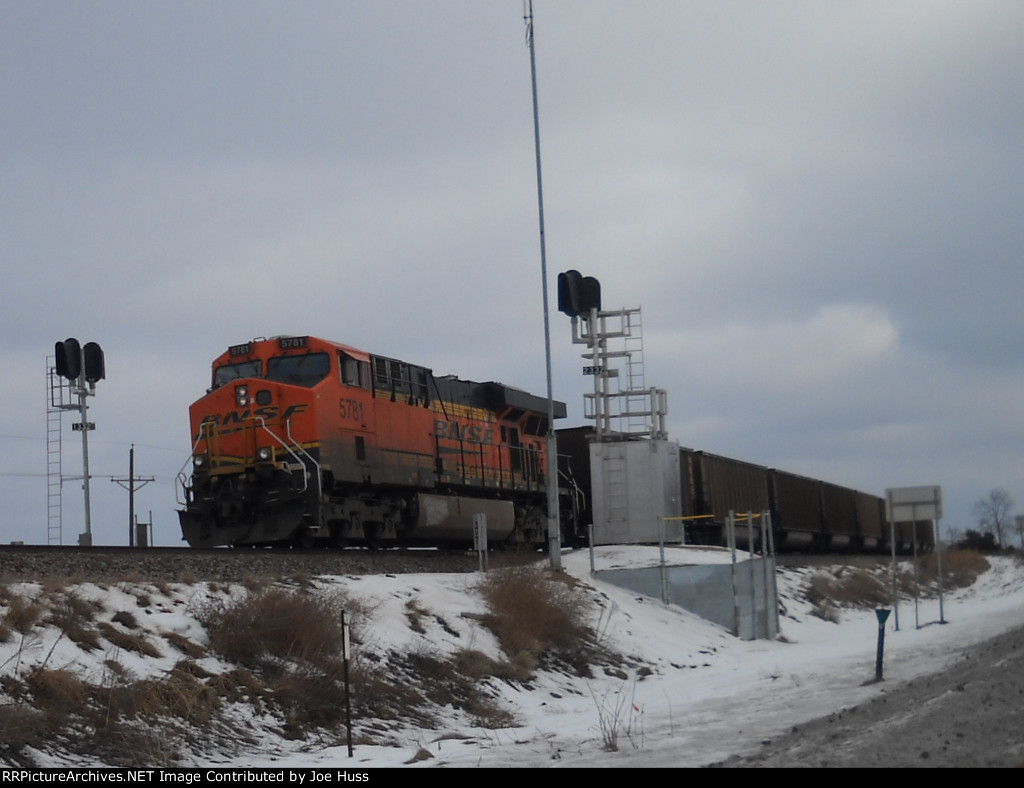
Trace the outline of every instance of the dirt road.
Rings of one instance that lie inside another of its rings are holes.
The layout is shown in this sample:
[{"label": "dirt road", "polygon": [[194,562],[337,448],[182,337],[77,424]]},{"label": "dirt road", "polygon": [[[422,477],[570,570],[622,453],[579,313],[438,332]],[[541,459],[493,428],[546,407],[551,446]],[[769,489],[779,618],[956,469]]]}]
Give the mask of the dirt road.
[{"label": "dirt road", "polygon": [[731,758],[715,766],[728,767],[1024,767],[1024,627],[969,648],[951,669],[895,686],[863,705],[794,727],[789,733],[768,742],[755,754]]}]

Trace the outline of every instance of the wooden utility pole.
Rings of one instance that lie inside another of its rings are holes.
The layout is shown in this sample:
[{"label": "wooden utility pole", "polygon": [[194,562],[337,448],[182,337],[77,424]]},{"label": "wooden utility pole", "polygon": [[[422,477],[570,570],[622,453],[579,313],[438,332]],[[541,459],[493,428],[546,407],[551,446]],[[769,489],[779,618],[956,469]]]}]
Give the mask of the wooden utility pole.
[{"label": "wooden utility pole", "polygon": [[127,479],[123,478],[114,478],[111,480],[129,491],[129,547],[135,547],[135,526],[134,497],[135,491],[151,481],[154,481],[154,477],[136,477],[134,469],[134,445],[133,443],[130,450],[129,471],[129,475]]}]

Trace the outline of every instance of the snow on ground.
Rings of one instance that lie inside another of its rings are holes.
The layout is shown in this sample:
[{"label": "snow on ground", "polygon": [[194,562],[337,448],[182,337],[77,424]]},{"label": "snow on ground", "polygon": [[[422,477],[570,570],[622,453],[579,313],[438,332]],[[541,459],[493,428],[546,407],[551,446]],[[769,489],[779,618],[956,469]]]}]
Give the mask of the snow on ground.
[{"label": "snow on ground", "polygon": [[[245,757],[227,756],[184,766],[315,767],[366,769],[377,767],[681,767],[706,765],[758,747],[758,743],[794,725],[862,702],[903,681],[949,666],[961,649],[1024,623],[1024,568],[1007,558],[991,558],[991,568],[971,588],[945,593],[941,608],[938,599],[904,600],[886,625],[884,682],[874,683],[878,624],[874,611],[843,610],[838,624],[811,615],[810,606],[797,591],[812,570],[780,570],[779,589],[785,610],[778,640],[745,642],[688,612],[618,588],[593,578],[588,550],[563,554],[563,569],[589,586],[597,603],[594,624],[606,645],[650,667],[650,676],[631,668],[624,677],[607,675],[584,679],[561,673],[539,673],[527,688],[501,681],[502,702],[516,716],[518,727],[494,730],[466,727],[465,718],[453,710],[449,726],[434,730],[409,730],[393,737],[395,746],[356,746],[351,758],[345,746],[324,746],[274,739]],[[319,578],[372,605],[373,617],[365,648],[424,649],[442,653],[471,647],[498,655],[493,635],[466,614],[483,613],[483,601],[472,591],[477,575],[403,575]],[[146,625],[202,641],[202,630],[192,617],[197,598],[206,593],[228,594],[230,589],[171,584],[163,598],[149,600],[152,619]],[[102,655],[85,665],[82,651],[67,642],[0,643],[0,674],[14,670],[24,660],[85,672],[102,670]],[[656,564],[660,557],[657,548],[608,548],[599,548],[594,557],[598,569]],[[723,550],[669,548],[665,555],[670,564],[732,560]],[[409,601],[458,627],[430,625],[424,634],[411,630],[407,617]],[[174,659],[146,659],[126,653],[117,656],[135,674],[171,668]],[[101,590],[108,608],[117,608],[113,595],[124,594],[126,608],[143,591],[122,584]],[[610,753],[604,745],[610,737],[617,739],[618,750]],[[146,595],[159,593],[148,585]]]}]

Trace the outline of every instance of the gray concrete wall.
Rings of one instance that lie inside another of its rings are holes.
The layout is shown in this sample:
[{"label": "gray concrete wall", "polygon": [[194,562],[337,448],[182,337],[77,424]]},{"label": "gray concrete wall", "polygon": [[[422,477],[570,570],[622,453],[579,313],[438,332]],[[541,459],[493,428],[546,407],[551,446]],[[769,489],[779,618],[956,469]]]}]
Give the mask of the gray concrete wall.
[{"label": "gray concrete wall", "polygon": [[681,607],[724,627],[743,640],[775,638],[778,634],[777,593],[774,579],[775,563],[773,558],[756,558],[739,563],[680,566],[658,566],[647,568],[603,570],[594,573],[602,581]]}]

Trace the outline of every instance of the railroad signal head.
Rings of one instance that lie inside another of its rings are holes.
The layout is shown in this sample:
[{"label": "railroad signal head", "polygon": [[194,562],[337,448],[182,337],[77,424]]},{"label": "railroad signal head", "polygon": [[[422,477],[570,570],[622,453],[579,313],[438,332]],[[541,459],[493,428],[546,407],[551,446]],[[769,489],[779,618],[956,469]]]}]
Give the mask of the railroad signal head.
[{"label": "railroad signal head", "polygon": [[87,342],[83,348],[84,366],[85,378],[91,385],[100,380],[105,379],[105,365],[103,352],[99,345],[95,342]]},{"label": "railroad signal head", "polygon": [[600,285],[597,279],[593,277],[585,277],[575,270],[570,270],[558,275],[558,307],[560,311],[572,317],[589,315],[592,309],[601,310],[601,300]]},{"label": "railroad signal head", "polygon": [[82,346],[74,337],[55,344],[55,367],[58,375],[72,381],[76,380],[84,373],[85,381],[94,385],[97,381],[105,379],[105,364],[103,351],[97,343],[89,342]]},{"label": "railroad signal head", "polygon": [[62,342],[58,341],[55,345],[56,369],[58,375],[70,380],[76,380],[81,374],[82,355],[80,343],[74,338],[69,338]]}]

